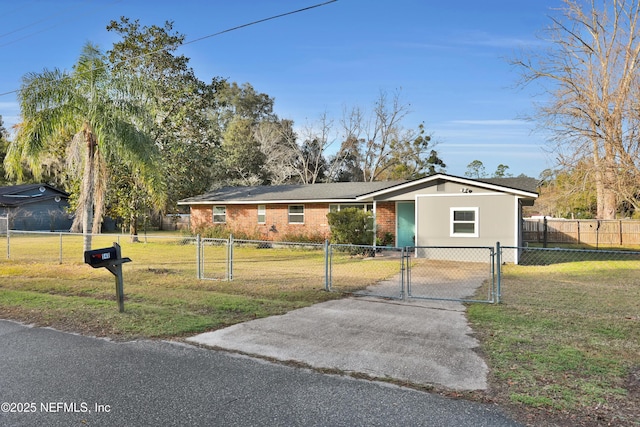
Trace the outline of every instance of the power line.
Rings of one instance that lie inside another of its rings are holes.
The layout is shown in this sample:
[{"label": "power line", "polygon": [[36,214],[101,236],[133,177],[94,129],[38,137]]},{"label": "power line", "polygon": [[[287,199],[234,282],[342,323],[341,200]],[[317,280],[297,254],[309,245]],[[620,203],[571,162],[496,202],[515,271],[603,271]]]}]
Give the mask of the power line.
[{"label": "power line", "polygon": [[183,45],[191,44],[209,38],[250,26],[287,16],[306,11],[316,8],[324,6],[337,1],[338,0],[330,0],[325,2],[289,12],[262,19],[245,24],[234,27],[215,33],[201,37],[185,43]]},{"label": "power line", "polygon": [[[330,0],[325,2],[284,13],[276,15],[226,29],[221,31],[197,38],[188,42],[182,43],[182,46],[192,44],[210,38],[247,27],[255,25],[272,20],[318,8],[339,1],[337,0]],[[129,61],[146,57],[159,53],[167,49],[166,47],[152,52],[125,59],[115,64],[116,65]],[[19,92],[20,89],[16,89],[8,92],[0,93],[0,97],[12,94]]]}]

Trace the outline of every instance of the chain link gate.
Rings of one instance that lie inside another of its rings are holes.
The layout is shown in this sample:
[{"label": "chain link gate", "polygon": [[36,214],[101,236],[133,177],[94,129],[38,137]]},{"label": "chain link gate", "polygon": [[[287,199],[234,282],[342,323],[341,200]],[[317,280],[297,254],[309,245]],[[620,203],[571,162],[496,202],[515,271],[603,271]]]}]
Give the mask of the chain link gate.
[{"label": "chain link gate", "polygon": [[197,276],[199,279],[212,280],[231,280],[231,268],[230,264],[231,256],[230,252],[232,247],[229,239],[211,238],[200,238],[199,235],[196,242],[197,250],[197,259],[198,269]]},{"label": "chain link gate", "polygon": [[390,299],[404,299],[405,263],[405,248],[372,246],[366,245],[330,244],[328,250],[328,269],[327,290],[349,293],[355,296],[366,296]]},{"label": "chain link gate", "polygon": [[417,299],[444,300],[464,302],[481,302],[490,303],[499,302],[496,286],[495,262],[495,248],[489,247],[415,246],[406,248],[406,280],[407,297]]}]

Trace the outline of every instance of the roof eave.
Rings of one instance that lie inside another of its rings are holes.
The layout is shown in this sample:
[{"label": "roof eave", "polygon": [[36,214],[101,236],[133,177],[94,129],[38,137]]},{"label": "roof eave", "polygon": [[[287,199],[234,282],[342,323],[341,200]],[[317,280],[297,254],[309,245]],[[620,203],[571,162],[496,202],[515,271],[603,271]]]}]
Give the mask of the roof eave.
[{"label": "roof eave", "polygon": [[363,195],[357,197],[356,200],[361,201],[368,199],[373,199],[381,195],[412,187],[412,186],[421,185],[438,179],[442,179],[466,185],[471,185],[479,187],[513,194],[517,196],[528,198],[537,198],[539,194],[531,192],[479,181],[471,179],[453,176],[439,173],[440,174],[431,175],[427,177],[405,183],[399,185]]},{"label": "roof eave", "polygon": [[350,198],[346,199],[294,199],[272,200],[240,200],[236,201],[224,200],[206,200],[192,201],[184,200],[176,202],[179,205],[214,205],[218,204],[231,205],[280,204],[294,204],[317,203],[353,203],[359,201],[355,198]]}]

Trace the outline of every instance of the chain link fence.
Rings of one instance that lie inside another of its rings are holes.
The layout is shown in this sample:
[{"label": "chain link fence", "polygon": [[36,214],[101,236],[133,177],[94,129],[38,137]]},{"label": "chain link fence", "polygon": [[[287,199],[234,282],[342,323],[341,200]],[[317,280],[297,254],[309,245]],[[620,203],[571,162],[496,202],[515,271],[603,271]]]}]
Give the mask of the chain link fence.
[{"label": "chain link fence", "polygon": [[231,237],[230,242],[228,279],[245,283],[264,286],[281,286],[284,292],[295,283],[304,283],[305,287],[320,289],[325,288],[326,244],[263,241],[251,240],[236,240]]},{"label": "chain link fence", "polygon": [[[609,292],[619,280],[628,281],[636,281],[637,272],[640,271],[640,251],[591,249],[576,249],[557,247],[551,248],[502,246],[498,244],[496,249],[497,283],[498,296],[502,301],[502,297],[508,298],[510,292],[517,292],[519,283],[526,279],[534,283],[544,281],[540,288],[556,288],[558,293],[567,288],[572,292],[579,291],[581,286],[597,286],[603,294]],[[540,292],[539,303],[544,304],[545,296]],[[535,289],[526,291],[535,293]],[[631,285],[625,282],[624,286]],[[532,304],[537,302],[531,300]]]},{"label": "chain link fence", "polygon": [[609,267],[613,267],[620,266],[619,262],[640,261],[640,251],[614,250],[608,250],[598,249],[594,250],[584,249],[576,249],[557,247],[552,248],[500,246],[501,252],[500,258],[503,262],[507,259],[511,260],[516,259],[518,265],[527,266],[543,266],[547,265],[591,261],[606,262]]},{"label": "chain link fence", "polygon": [[[92,248],[111,247],[114,242],[120,245],[124,256],[131,258],[134,262],[128,265],[127,269],[147,271],[160,274],[176,274],[197,277],[197,263],[193,261],[197,258],[197,238],[174,235],[141,235],[135,236],[115,234],[94,234],[92,238]],[[84,263],[83,243],[84,237],[82,233],[54,232],[30,232],[11,230],[6,235],[6,259],[27,263],[65,264]]]},{"label": "chain link fence", "polygon": [[0,216],[0,235],[6,235],[8,230],[9,230],[9,217],[7,216]]},{"label": "chain link fence", "polygon": [[[139,271],[193,278],[228,282],[228,286],[249,286],[258,292],[261,286],[280,289],[283,294],[298,289],[321,289],[354,295],[399,299],[436,299],[475,302],[501,302],[502,292],[511,292],[509,271],[527,272],[527,268],[536,267],[535,274],[546,278],[544,266],[560,265],[564,270],[607,269],[631,271],[640,271],[640,252],[619,250],[584,250],[559,248],[505,247],[422,247],[393,248],[372,246],[304,243],[204,238],[175,234],[134,236],[114,234],[99,234],[92,237],[92,248],[111,247],[114,242],[120,244],[123,255],[133,260],[126,268],[132,272]],[[7,259],[23,263],[72,264],[81,265],[83,261],[83,234],[50,232],[28,232],[9,230],[4,235],[0,234],[0,258],[4,247]]]}]

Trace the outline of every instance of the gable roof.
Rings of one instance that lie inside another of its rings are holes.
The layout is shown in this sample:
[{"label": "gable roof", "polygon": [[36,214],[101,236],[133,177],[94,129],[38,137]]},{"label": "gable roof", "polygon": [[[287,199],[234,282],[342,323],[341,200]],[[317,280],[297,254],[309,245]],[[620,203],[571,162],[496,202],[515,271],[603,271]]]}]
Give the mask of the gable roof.
[{"label": "gable roof", "polygon": [[537,190],[538,182],[536,179],[527,177],[490,178],[491,179],[472,179],[439,173],[422,178],[405,182],[393,187],[370,193],[360,195],[356,200],[367,200],[392,192],[396,192],[404,190],[408,192],[417,187],[424,186],[429,184],[433,185],[434,182],[443,181],[455,182],[460,184],[488,189],[531,199],[538,198]]},{"label": "gable roof", "polygon": [[221,203],[242,204],[253,204],[267,202],[293,203],[298,202],[352,202],[361,194],[376,191],[395,186],[406,181],[378,181],[376,182],[348,182],[305,184],[295,184],[271,186],[223,187],[198,196],[180,200],[178,204],[183,205]]},{"label": "gable roof", "polygon": [[410,192],[413,187],[428,184],[432,181],[445,180],[504,192],[528,198],[537,198],[536,188],[537,180],[525,177],[509,178],[496,178],[476,180],[443,174],[437,174],[411,181],[346,182],[311,184],[295,184],[272,186],[223,187],[200,195],[180,200],[178,205],[219,204],[246,204],[285,203],[340,202],[344,203],[369,200],[376,196],[395,191],[406,189]]},{"label": "gable roof", "polygon": [[69,196],[69,194],[63,191],[57,189],[47,184],[21,184],[23,185],[5,186],[0,188],[0,206],[5,207],[16,207],[45,200],[50,200],[59,197],[66,200]]}]

